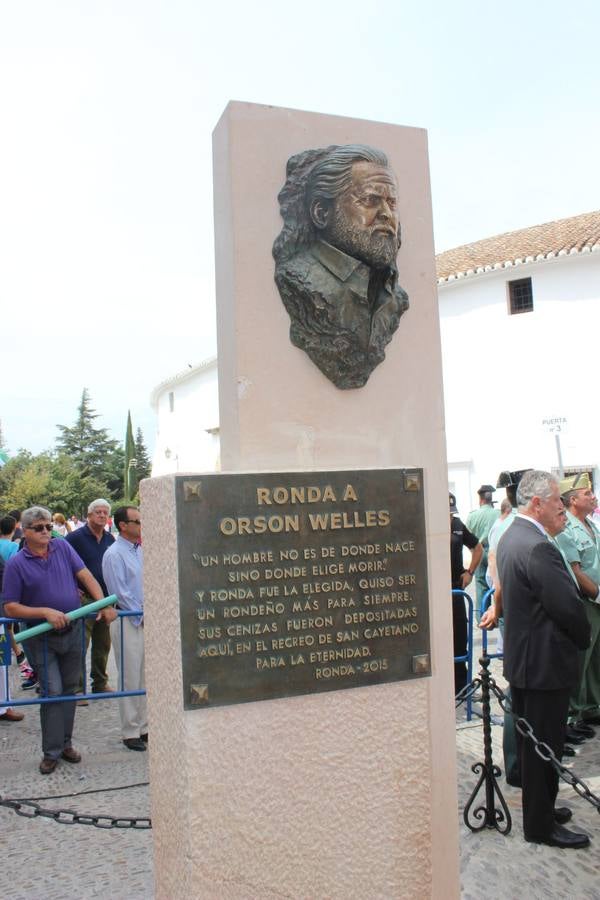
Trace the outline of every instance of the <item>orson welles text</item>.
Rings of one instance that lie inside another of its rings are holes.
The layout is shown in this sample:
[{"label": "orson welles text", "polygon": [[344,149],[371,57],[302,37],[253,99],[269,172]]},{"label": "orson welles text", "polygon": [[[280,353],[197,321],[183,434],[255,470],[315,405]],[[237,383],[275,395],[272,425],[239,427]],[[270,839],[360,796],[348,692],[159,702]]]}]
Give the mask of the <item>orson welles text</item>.
[{"label": "orson welles text", "polygon": [[[377,510],[369,509],[360,511],[355,509],[339,511],[296,513],[261,513],[251,517],[246,516],[226,517],[220,520],[219,526],[224,536],[289,532],[300,533],[302,525],[306,524],[312,531],[319,531],[384,527],[390,524],[390,511],[383,509]],[[256,488],[256,498],[257,506],[280,506],[334,503],[359,503],[356,491],[352,484],[346,484],[339,500],[333,487],[328,484],[321,488],[315,485],[287,487],[279,484],[273,488],[262,486]]]},{"label": "orson welles text", "polygon": [[415,469],[368,470],[195,476],[192,486],[186,490],[186,475],[176,478],[177,530],[180,537],[179,585],[185,707],[190,709],[371,685],[425,676],[430,672],[427,578],[427,540],[424,523],[422,471]]}]

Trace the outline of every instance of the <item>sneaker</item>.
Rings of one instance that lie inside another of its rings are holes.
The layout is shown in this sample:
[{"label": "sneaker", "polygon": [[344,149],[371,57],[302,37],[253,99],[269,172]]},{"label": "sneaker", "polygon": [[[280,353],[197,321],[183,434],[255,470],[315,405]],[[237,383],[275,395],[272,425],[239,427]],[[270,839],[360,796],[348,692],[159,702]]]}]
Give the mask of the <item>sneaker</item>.
[{"label": "sneaker", "polygon": [[26,661],[19,664],[20,673],[22,678],[30,678],[34,674],[32,669]]},{"label": "sneaker", "polygon": [[22,681],[21,688],[24,690],[30,690],[38,686],[38,681],[36,677],[32,675],[31,677]]}]

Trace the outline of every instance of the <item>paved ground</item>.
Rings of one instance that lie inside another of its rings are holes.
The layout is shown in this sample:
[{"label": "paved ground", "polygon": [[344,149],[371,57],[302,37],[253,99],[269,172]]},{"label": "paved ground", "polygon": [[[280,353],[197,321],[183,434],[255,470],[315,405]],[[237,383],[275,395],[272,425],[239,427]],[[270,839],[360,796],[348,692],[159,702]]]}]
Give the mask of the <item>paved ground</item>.
[{"label": "paved ground", "polygon": [[[47,819],[26,820],[0,807],[0,898],[15,900],[78,900],[97,897],[133,900],[153,899],[152,844],[151,831],[103,830],[81,825],[64,826]],[[463,900],[526,898],[600,900],[600,823],[597,811],[564,785],[559,802],[572,807],[576,826],[596,836],[590,849],[583,851],[566,851],[526,844],[522,839],[519,791],[500,783],[513,818],[513,832],[506,838],[489,829],[473,835],[462,822],[461,811],[477,779],[470,767],[483,758],[482,730],[479,718],[467,724],[462,709],[457,713],[462,887]],[[146,816],[149,812],[147,754],[125,750],[120,740],[117,703],[99,700],[77,711],[76,744],[84,756],[81,765],[62,764],[50,778],[39,775],[39,732],[37,707],[27,708],[25,722],[0,726],[0,792],[3,796],[37,798],[43,807],[74,809],[82,813],[99,813],[117,816]],[[585,744],[574,762],[574,768],[596,794],[600,795],[600,734]],[[493,727],[494,759],[500,764],[501,727]],[[17,697],[30,696],[15,690]]]},{"label": "paved ground", "polygon": [[[463,900],[482,900],[485,896],[498,900],[514,900],[522,897],[526,900],[600,900],[600,818],[593,805],[578,796],[570,786],[561,782],[558,805],[571,807],[573,814],[571,827],[592,837],[592,845],[587,850],[570,851],[526,843],[523,839],[520,791],[507,785],[502,776],[498,781],[512,817],[512,831],[507,837],[490,828],[475,834],[467,828],[460,816],[461,880]],[[468,724],[462,709],[457,712],[457,747],[459,798],[459,812],[463,809],[477,781],[477,776],[471,770],[472,765],[483,759],[482,722],[476,717]],[[564,764],[584,780],[593,793],[600,798],[600,728],[596,737],[580,746],[576,757],[564,759]],[[501,749],[502,727],[495,725],[492,729],[493,761],[503,769]],[[500,686],[504,686],[500,673],[500,663],[494,662],[493,673]],[[500,715],[500,710],[494,703],[493,713]],[[479,794],[480,802],[485,802],[485,795]]]}]

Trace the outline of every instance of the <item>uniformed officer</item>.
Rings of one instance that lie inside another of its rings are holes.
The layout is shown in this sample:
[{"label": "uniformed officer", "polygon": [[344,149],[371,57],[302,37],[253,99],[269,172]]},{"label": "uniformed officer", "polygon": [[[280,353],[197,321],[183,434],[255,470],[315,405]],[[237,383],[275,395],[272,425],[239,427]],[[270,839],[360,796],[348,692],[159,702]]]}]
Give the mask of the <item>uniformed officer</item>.
[{"label": "uniformed officer", "polygon": [[486,578],[488,562],[488,537],[491,527],[500,515],[500,511],[494,508],[494,502],[492,498],[495,488],[490,484],[482,484],[477,492],[479,499],[479,507],[469,513],[466,522],[466,526],[478,539],[482,546],[483,552],[481,562],[477,568],[475,577],[476,585],[476,617],[478,623],[480,619],[482,598],[488,589]]},{"label": "uniformed officer", "polygon": [[557,536],[556,541],[572,569],[580,590],[591,629],[591,640],[589,648],[582,653],[582,671],[580,684],[573,692],[570,702],[570,713],[576,729],[587,730],[580,725],[600,724],[600,532],[590,516],[598,505],[588,473],[584,472],[564,479],[560,483],[560,491],[567,510],[567,524],[565,530]]}]

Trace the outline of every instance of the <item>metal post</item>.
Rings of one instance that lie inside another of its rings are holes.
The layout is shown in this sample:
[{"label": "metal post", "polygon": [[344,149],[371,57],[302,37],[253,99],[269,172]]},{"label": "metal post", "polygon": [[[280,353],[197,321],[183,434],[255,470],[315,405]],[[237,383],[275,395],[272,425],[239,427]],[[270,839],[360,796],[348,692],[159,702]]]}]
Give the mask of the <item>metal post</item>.
[{"label": "metal post", "polygon": [[[497,779],[501,773],[499,768],[493,764],[491,726],[489,657],[483,656],[480,660],[480,673],[482,697],[484,752],[484,761],[476,763],[472,766],[472,770],[475,774],[479,774],[479,779],[465,807],[463,815],[464,821],[468,828],[474,832],[479,831],[486,827],[493,828],[506,835],[510,832],[512,825],[512,820],[507,806],[498,784]],[[472,810],[475,799],[485,781],[485,806],[480,806]],[[496,806],[495,799],[498,799],[500,806]],[[474,821],[470,821],[469,817],[471,813]]]},{"label": "metal post", "polygon": [[560,478],[564,478],[564,469],[563,465],[561,449],[560,440],[560,435],[557,431],[555,434],[555,439],[558,461],[558,466]]}]

